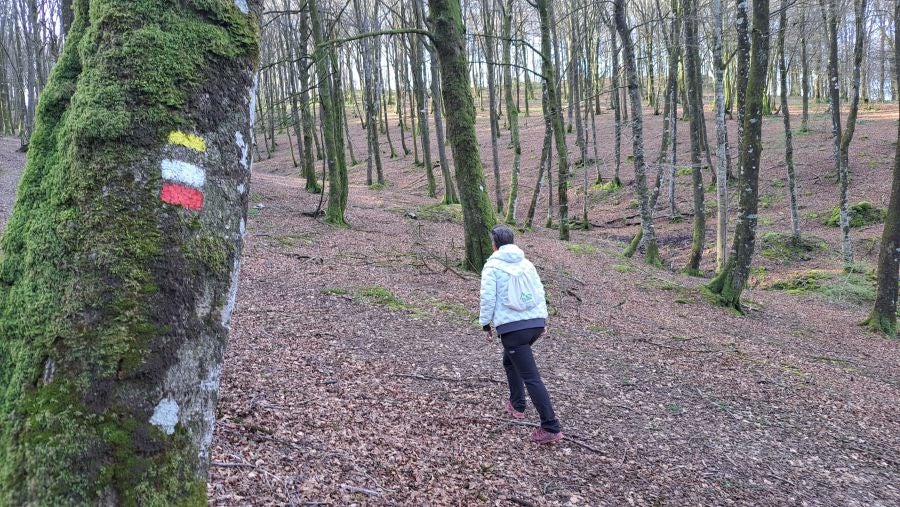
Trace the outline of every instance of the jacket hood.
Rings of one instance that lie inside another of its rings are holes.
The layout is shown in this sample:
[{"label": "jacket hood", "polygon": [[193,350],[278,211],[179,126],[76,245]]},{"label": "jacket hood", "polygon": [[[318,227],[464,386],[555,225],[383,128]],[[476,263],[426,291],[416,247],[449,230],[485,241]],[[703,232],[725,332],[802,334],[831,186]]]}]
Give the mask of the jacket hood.
[{"label": "jacket hood", "polygon": [[519,247],[513,244],[501,246],[497,251],[492,254],[490,258],[498,260],[510,264],[517,264],[525,259],[525,254]]}]

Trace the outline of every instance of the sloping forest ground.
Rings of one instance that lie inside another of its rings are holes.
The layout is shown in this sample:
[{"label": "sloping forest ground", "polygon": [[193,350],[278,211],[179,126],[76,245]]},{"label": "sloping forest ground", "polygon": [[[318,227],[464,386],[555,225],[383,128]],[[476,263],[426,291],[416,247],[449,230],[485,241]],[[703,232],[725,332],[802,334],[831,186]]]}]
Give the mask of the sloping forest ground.
[{"label": "sloping forest ground", "polygon": [[[621,257],[624,241],[635,231],[632,186],[630,131],[623,134],[623,190],[590,189],[592,231],[574,231],[570,244],[556,240],[557,231],[540,227],[517,238],[544,277],[553,312],[549,334],[534,349],[568,440],[547,448],[529,443],[531,427],[508,420],[501,406],[506,393],[498,343],[487,343],[475,322],[479,278],[458,268],[463,242],[458,213],[426,197],[424,169],[412,165],[412,158],[385,160],[388,188],[377,190],[365,186],[365,163],[352,167],[347,229],[335,229],[300,213],[316,210],[320,197],[305,193],[282,136],[273,158],[255,162],[240,291],[222,382],[209,489],[214,505],[599,505],[603,504],[890,505],[900,503],[900,342],[868,333],[855,324],[866,316],[872,291],[867,275],[841,273],[837,229],[822,224],[837,201],[827,115],[817,108],[809,132],[795,138],[803,232],[810,246],[800,252],[783,249],[771,234],[756,257],[752,290],[745,292],[750,312],[743,318],[707,304],[695,287],[704,281]],[[863,110],[851,154],[851,199],[886,206],[897,114],[896,105]],[[764,125],[760,235],[789,232],[781,119],[767,116]],[[683,267],[690,244],[690,222],[674,223],[657,220],[664,258],[676,268]],[[531,196],[544,126],[534,112],[523,127],[523,196]],[[873,263],[881,224],[853,229],[856,254],[862,263]],[[603,176],[611,175],[612,117],[606,113],[597,118]],[[648,154],[656,154],[661,119],[646,113]],[[691,211],[690,176],[678,177],[679,209]],[[488,184],[493,192],[487,122],[479,119]],[[506,131],[500,145],[504,194],[508,191],[510,153]],[[354,146],[360,159],[365,151],[364,133],[353,119]],[[5,142],[2,159],[13,171],[21,162]],[[687,128],[680,128],[679,153],[688,154]],[[572,210],[580,209],[581,190],[572,189]],[[715,253],[709,249],[703,265],[711,275]],[[520,221],[528,205],[525,197],[519,205]],[[538,422],[533,409],[527,410],[529,424]],[[546,191],[538,215],[546,217]],[[663,195],[658,214],[667,214]],[[391,128],[399,151],[399,130]],[[572,184],[583,182],[577,168]]]}]

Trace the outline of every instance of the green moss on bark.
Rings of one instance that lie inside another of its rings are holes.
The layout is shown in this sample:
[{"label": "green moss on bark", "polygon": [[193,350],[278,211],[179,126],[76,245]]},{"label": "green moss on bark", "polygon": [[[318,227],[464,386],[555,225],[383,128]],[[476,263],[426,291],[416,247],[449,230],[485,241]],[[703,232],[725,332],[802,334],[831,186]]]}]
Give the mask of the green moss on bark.
[{"label": "green moss on bark", "polygon": [[[209,83],[210,73],[238,67],[232,60],[255,61],[258,35],[253,17],[244,14],[230,1],[196,0],[187,2],[75,0],[75,18],[64,49],[39,101],[29,155],[14,209],[0,248],[0,505],[139,504],[144,505],[205,504],[205,487],[196,450],[183,427],[168,436],[148,422],[149,414],[138,406],[146,403],[146,384],[163,373],[148,358],[170,362],[158,354],[173,339],[161,313],[173,294],[161,294],[163,265],[177,260],[178,237],[164,224],[179,213],[159,200],[160,173],[143,169],[155,165],[170,130],[195,128],[200,120],[185,113],[194,106],[194,92]],[[201,227],[196,257],[183,256],[185,269],[228,274],[235,252],[205,238]]]}]

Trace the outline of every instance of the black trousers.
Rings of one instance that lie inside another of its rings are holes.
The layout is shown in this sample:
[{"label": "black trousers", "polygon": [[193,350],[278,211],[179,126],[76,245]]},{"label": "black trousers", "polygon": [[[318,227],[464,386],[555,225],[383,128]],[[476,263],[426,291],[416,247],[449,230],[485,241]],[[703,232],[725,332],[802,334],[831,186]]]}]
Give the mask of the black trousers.
[{"label": "black trousers", "polygon": [[507,376],[510,392],[510,402],[517,411],[524,411],[526,405],[525,396],[526,390],[541,419],[541,427],[547,431],[556,433],[561,431],[561,426],[555,415],[547,390],[542,381],[533,355],[531,346],[542,333],[543,328],[533,328],[508,333],[500,336],[504,348],[503,357],[503,365]]}]

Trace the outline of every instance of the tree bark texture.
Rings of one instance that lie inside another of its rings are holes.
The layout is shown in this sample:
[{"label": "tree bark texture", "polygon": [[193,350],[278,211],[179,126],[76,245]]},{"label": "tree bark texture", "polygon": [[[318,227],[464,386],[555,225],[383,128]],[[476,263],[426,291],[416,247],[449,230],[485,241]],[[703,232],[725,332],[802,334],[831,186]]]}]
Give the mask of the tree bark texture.
[{"label": "tree bark texture", "polygon": [[141,2],[76,0],[69,39],[41,97],[29,157],[2,246],[0,265],[0,505],[206,505],[206,478],[221,366],[236,296],[248,198],[258,45],[257,12],[260,2],[230,1]]}]

